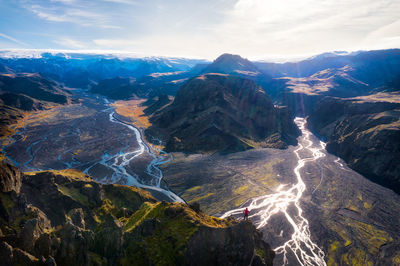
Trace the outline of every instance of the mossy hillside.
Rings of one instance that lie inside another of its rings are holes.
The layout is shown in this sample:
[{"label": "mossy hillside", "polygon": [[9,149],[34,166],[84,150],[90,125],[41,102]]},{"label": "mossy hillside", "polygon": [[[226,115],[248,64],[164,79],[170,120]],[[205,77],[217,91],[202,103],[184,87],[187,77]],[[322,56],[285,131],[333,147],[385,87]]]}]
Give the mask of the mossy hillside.
[{"label": "mossy hillside", "polygon": [[[102,185],[75,171],[64,177],[60,172],[48,172],[32,173],[21,178],[22,184],[20,192],[0,193],[0,211],[1,233],[13,241],[14,246],[32,255],[32,260],[38,260],[38,258],[52,256],[58,265],[181,265],[200,257],[213,261],[215,257],[209,256],[208,252],[197,255],[193,253],[195,243],[209,242],[219,248],[223,248],[227,245],[237,246],[236,242],[241,241],[237,234],[230,233],[234,230],[244,230],[240,235],[249,235],[251,240],[257,234],[254,227],[244,226],[233,219],[221,219],[203,214],[198,207],[179,203],[158,202],[147,192],[137,188],[120,185]],[[250,256],[244,257],[249,264],[252,254],[263,255],[262,250],[257,253],[250,244],[246,250]],[[220,242],[227,237],[228,243]],[[231,261],[227,254],[226,261]],[[256,247],[263,249],[262,244]],[[215,235],[222,235],[222,238]]]},{"label": "mossy hillside", "polygon": [[72,187],[64,186],[60,185],[59,187],[58,185],[58,190],[64,195],[69,197],[75,201],[76,201],[85,206],[89,206],[89,203],[88,198],[86,195],[82,194],[80,190],[76,188]]},{"label": "mossy hillside", "polygon": [[[28,189],[27,193],[38,201],[43,208],[47,206],[52,210],[51,215],[57,215],[57,224],[62,224],[70,220],[68,214],[72,209],[83,208],[85,219],[88,220],[86,226],[94,230],[102,224],[105,217],[112,215],[123,222],[133,214],[146,201],[153,202],[157,201],[148,192],[134,187],[112,184],[114,185],[102,185],[92,180],[90,177],[79,171],[74,169],[69,169],[65,170],[43,171],[25,173],[29,180],[33,185],[34,189]],[[56,205],[50,206],[48,201],[54,201]],[[45,184],[49,185],[46,189],[42,188]],[[54,207],[63,202],[62,206]]]},{"label": "mossy hillside", "polygon": [[[126,252],[126,256],[121,260],[122,264],[138,263],[137,259],[144,255],[146,258],[150,258],[150,263],[157,265],[172,265],[182,263],[186,248],[188,242],[195,232],[202,226],[217,228],[225,228],[236,223],[234,220],[221,219],[209,216],[201,212],[196,212],[184,204],[160,202],[153,203],[145,202],[140,209],[131,216],[127,221],[125,225],[125,231],[134,234],[135,230],[140,231],[144,223],[150,221],[156,221],[154,230],[151,235],[142,238],[141,244],[128,245]],[[139,263],[148,264],[144,260]]]},{"label": "mossy hillside", "polygon": [[47,172],[52,173],[55,175],[61,175],[61,176],[70,178],[74,181],[79,181],[77,180],[84,181],[93,181],[89,176],[82,172],[78,170],[74,169],[65,169],[61,170],[54,170],[38,171],[28,172],[24,172],[25,175],[37,175],[35,174]]},{"label": "mossy hillside", "polygon": [[139,189],[135,187],[119,185],[117,183],[112,185],[103,185],[104,194],[106,198],[112,201],[114,205],[118,208],[126,208],[132,211],[139,209],[142,204],[146,201],[151,202],[156,202],[155,198],[148,192],[144,190]]}]

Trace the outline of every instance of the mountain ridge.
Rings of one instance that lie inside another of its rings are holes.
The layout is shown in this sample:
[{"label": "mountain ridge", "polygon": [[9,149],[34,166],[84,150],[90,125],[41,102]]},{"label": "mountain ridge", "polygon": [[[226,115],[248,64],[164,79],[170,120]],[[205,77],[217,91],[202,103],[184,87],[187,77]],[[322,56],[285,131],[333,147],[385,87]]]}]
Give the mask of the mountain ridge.
[{"label": "mountain ridge", "polygon": [[167,135],[167,150],[205,151],[220,150],[232,151],[251,148],[252,142],[258,142],[259,145],[280,148],[286,148],[288,144],[295,144],[298,133],[287,109],[274,107],[271,101],[262,89],[253,81],[239,77],[222,74],[205,74],[192,79],[180,88],[173,102],[161,112],[154,114],[150,121],[155,125],[146,131],[149,135],[156,134],[159,130]]}]

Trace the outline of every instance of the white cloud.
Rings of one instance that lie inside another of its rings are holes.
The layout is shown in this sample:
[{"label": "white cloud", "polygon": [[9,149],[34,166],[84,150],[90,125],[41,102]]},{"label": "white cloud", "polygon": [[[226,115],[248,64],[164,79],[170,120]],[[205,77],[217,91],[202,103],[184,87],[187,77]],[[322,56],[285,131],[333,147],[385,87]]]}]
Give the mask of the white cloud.
[{"label": "white cloud", "polygon": [[[40,5],[38,4],[26,5],[25,8],[26,8],[38,16],[38,17],[51,22],[67,22],[77,24],[80,26],[91,27],[98,27],[108,29],[116,29],[121,27],[112,24],[112,19],[108,15],[101,12],[97,12],[88,6],[86,7],[80,2],[73,0],[50,0],[50,4],[45,5],[45,4]],[[58,4],[62,2],[62,5]]]},{"label": "white cloud", "polygon": [[12,37],[3,33],[0,33],[0,37],[2,37],[13,42],[24,46],[28,46],[29,45]]},{"label": "white cloud", "polygon": [[86,47],[86,44],[83,43],[73,39],[66,37],[65,37],[58,39],[53,41],[53,42],[62,46],[62,47],[78,49],[82,49]]},{"label": "white cloud", "polygon": [[59,15],[53,14],[38,10],[34,8],[32,8],[32,12],[36,14],[39,17],[46,20],[56,22],[65,22],[69,20],[63,15]]},{"label": "white cloud", "polygon": [[66,36],[74,36],[75,40],[58,39],[54,42],[65,48],[67,43],[76,48],[115,49],[151,55],[180,55],[213,58],[224,52],[237,53],[249,58],[268,57],[276,55],[289,57],[335,50],[377,49],[381,48],[400,47],[399,39],[400,33],[400,0],[394,0],[205,0],[201,1],[191,0],[184,1],[172,0],[167,2],[159,0],[149,0],[145,1],[115,0],[82,1],[74,0],[44,0],[40,1],[23,0],[24,6],[38,17],[49,22],[53,28],[51,42],[60,30]]},{"label": "white cloud", "polygon": [[[239,0],[231,11],[229,11],[224,22],[216,26],[213,32],[212,37],[217,46],[232,52],[254,57],[269,54],[281,54],[285,53],[289,55],[321,52],[329,50],[346,49],[356,49],[364,45],[363,40],[370,32],[391,22],[400,14],[400,1],[380,0],[330,0],[326,1],[314,0]],[[397,23],[392,29],[397,27]]]}]

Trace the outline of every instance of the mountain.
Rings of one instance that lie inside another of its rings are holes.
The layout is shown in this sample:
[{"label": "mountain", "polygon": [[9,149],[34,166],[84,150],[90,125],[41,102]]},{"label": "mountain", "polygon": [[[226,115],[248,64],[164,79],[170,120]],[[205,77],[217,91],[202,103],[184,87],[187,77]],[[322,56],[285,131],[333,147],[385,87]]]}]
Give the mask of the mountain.
[{"label": "mountain", "polygon": [[53,81],[43,77],[38,74],[30,74],[25,73],[21,74],[0,74],[0,135],[2,136],[6,135],[10,132],[8,126],[13,123],[18,119],[23,117],[24,113],[28,111],[32,111],[41,110],[59,104],[66,104],[69,100],[69,94],[62,89],[58,84]]},{"label": "mountain", "polygon": [[205,74],[190,80],[180,88],[172,104],[155,114],[151,119],[153,126],[147,130],[145,134],[156,135],[164,135],[167,141],[166,148],[169,151],[207,152],[220,151],[229,152],[243,150],[256,146],[280,148],[285,148],[290,144],[296,144],[296,137],[300,134],[287,108],[275,107],[262,89],[254,81],[224,74]]},{"label": "mountain", "polygon": [[97,84],[91,87],[91,92],[103,95],[115,100],[126,99],[133,97],[135,90],[134,85],[134,79],[130,78],[117,77],[114,78],[102,80]]},{"label": "mountain", "polygon": [[245,59],[238,55],[229,54],[225,53],[227,54],[223,54],[213,61],[213,63],[207,66],[202,72],[205,73],[212,73],[235,74],[241,74],[245,75],[254,76],[260,74],[259,70],[253,63],[246,59]]},{"label": "mountain", "polygon": [[380,94],[372,95],[350,99],[343,99],[328,97],[319,102],[315,109],[310,115],[308,119],[308,126],[317,134],[327,140],[327,151],[343,158],[350,167],[376,183],[380,184],[400,193],[400,159],[399,155],[400,151],[400,94],[396,93]]},{"label": "mountain", "polygon": [[372,79],[380,83],[395,76],[398,71],[400,56],[400,49],[389,49],[387,50],[381,50],[363,51],[346,54],[323,54],[312,57],[308,59],[297,62],[278,63],[260,62],[254,62],[254,64],[258,69],[267,73],[273,77],[296,77],[307,77],[326,69],[338,69],[348,65],[357,73],[354,77],[361,80],[366,83],[370,84]]},{"label": "mountain", "polygon": [[261,235],[250,222],[239,222],[234,219],[221,219],[205,215],[197,205],[189,206],[185,204],[160,202],[156,201],[148,192],[134,187],[118,185],[103,185],[92,180],[77,170],[66,170],[30,173],[26,176],[14,167],[0,161],[0,252],[3,265],[215,265],[272,265],[274,253],[269,246],[261,239]]},{"label": "mountain", "polygon": [[172,97],[169,97],[169,96],[165,94],[162,94],[160,95],[150,99],[144,103],[144,106],[147,106],[145,110],[144,108],[144,114],[146,115],[150,115],[156,112],[156,111],[160,111],[160,109],[164,108],[173,101]]},{"label": "mountain", "polygon": [[55,103],[64,104],[67,102],[67,98],[66,94],[56,83],[37,74],[0,74],[0,91],[5,92],[17,94],[22,94],[38,100],[41,100]]},{"label": "mountain", "polygon": [[150,74],[137,79],[122,77],[117,77],[108,79],[100,80],[97,84],[93,84],[90,89],[94,93],[103,95],[115,100],[129,99],[136,96],[144,98],[152,98],[161,95],[175,95],[181,85],[191,77],[195,76],[191,71],[178,71],[177,72],[155,73]]},{"label": "mountain", "polygon": [[9,73],[8,69],[11,69],[18,73],[24,72],[29,73],[41,73],[42,76],[50,78],[64,84],[67,87],[89,88],[93,83],[99,82],[100,80],[118,77],[126,77],[139,78],[157,72],[162,73],[180,71],[188,71],[197,64],[206,62],[204,60],[180,58],[154,57],[131,57],[121,54],[97,54],[67,53],[31,52],[27,51],[21,54],[16,55],[7,51],[0,51],[0,73]]},{"label": "mountain", "polygon": [[277,103],[289,106],[297,115],[304,116],[308,115],[313,109],[318,102],[326,96],[330,96],[344,98],[374,94],[378,92],[391,91],[395,91],[400,89],[398,78],[400,75],[400,49],[394,49],[390,50],[385,50],[358,52],[347,55],[340,55],[318,56],[295,63],[274,64],[260,63],[255,62],[258,68],[262,69],[275,77],[263,85],[266,91]]}]

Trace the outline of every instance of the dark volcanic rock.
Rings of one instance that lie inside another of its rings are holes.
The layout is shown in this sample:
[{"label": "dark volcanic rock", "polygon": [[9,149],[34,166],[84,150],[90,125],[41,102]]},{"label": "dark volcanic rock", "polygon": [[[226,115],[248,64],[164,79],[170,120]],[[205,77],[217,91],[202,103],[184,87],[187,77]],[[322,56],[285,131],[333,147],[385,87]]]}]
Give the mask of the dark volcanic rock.
[{"label": "dark volcanic rock", "polygon": [[375,182],[394,190],[395,192],[400,193],[400,104],[385,102],[370,102],[362,100],[347,100],[335,98],[325,98],[317,107],[308,119],[308,124],[311,129],[320,136],[327,140],[327,150],[332,153],[343,158],[350,167]]},{"label": "dark volcanic rock", "polygon": [[[275,255],[271,250],[268,244],[265,244],[261,239],[261,235],[250,222],[243,222],[228,228],[213,228],[201,227],[189,241],[185,256],[186,264],[195,265],[229,265],[229,262],[234,261],[236,265],[272,265],[272,261]],[[255,254],[253,250],[257,250],[260,254]]]},{"label": "dark volcanic rock", "polygon": [[262,89],[252,80],[221,74],[206,74],[193,79],[180,88],[172,104],[153,116],[151,120],[153,126],[145,132],[151,135],[157,135],[159,131],[167,137],[166,150],[173,151],[204,152],[219,151],[230,152],[244,150],[256,146],[279,148],[286,148],[288,144],[296,144],[296,137],[300,134],[287,108],[276,108]]},{"label": "dark volcanic rock", "polygon": [[16,168],[10,165],[9,165],[2,161],[1,163],[0,161],[0,192],[7,192],[14,191],[17,193],[21,192],[20,191],[21,185],[21,172]]}]

